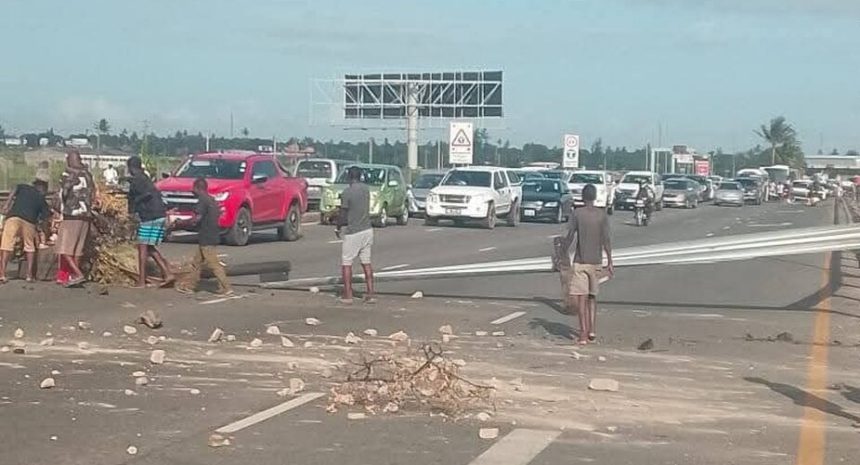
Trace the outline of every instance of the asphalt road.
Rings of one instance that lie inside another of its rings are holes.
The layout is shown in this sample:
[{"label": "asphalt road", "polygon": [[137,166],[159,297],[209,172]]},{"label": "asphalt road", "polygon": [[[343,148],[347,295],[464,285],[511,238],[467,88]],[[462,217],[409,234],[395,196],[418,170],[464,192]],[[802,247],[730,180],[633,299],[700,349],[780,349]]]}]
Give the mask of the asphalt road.
[{"label": "asphalt road", "polygon": [[[233,464],[237,463],[392,464],[717,464],[856,463],[860,416],[860,377],[857,373],[860,274],[854,261],[837,254],[817,254],[702,265],[638,267],[618,270],[618,276],[604,287],[599,315],[599,345],[574,349],[570,336],[573,318],[560,312],[556,275],[533,275],[385,284],[379,305],[342,306],[328,293],[256,291],[225,302],[206,293],[190,298],[169,291],[75,290],[13,282],[0,290],[0,342],[11,349],[0,356],[0,464]],[[462,417],[445,417],[420,408],[350,420],[345,413],[364,411],[359,406],[326,413],[327,393],[363,354],[384,352],[399,356],[414,355],[423,341],[439,340],[438,327],[452,324],[455,338],[445,346],[446,357],[463,360],[462,377],[496,387],[493,405],[479,406],[492,416],[483,424],[468,409]],[[377,231],[374,261],[378,269],[469,263],[547,255],[559,225],[530,224],[487,231],[475,228],[425,227],[419,222]],[[833,221],[832,203],[818,208],[776,204],[739,208],[703,206],[696,210],[665,210],[646,228],[631,227],[628,211],[612,217],[613,241],[619,247],[828,224]],[[281,243],[261,233],[250,247],[221,249],[229,263],[290,259],[295,277],[336,274],[340,249],[329,227],[309,226],[301,242]],[[230,433],[231,445],[213,449],[206,441],[215,430],[291,400],[299,405]],[[165,319],[165,327],[153,331],[137,324],[133,336],[122,332],[145,309],[157,310]],[[619,381],[619,392],[588,391],[589,380],[600,377]],[[267,325],[277,325],[297,346],[284,349],[278,337],[266,334]],[[277,396],[297,376],[308,386],[298,395]],[[214,327],[222,328],[237,340],[207,343]],[[179,258],[191,250],[190,244],[167,244],[168,254]],[[166,363],[157,366],[149,362],[151,349],[166,350]],[[411,343],[393,343],[385,336],[401,330],[409,334]],[[480,427],[499,427],[497,439],[479,439]],[[37,387],[54,369],[56,388]],[[145,371],[149,385],[135,385],[134,371]],[[351,346],[343,338],[350,331],[364,339]],[[655,343],[652,351],[635,350],[647,338]],[[478,336],[475,331],[504,331],[502,336]],[[319,327],[304,324],[307,316],[321,319]],[[425,292],[425,299],[408,298],[416,289]],[[366,328],[377,329],[379,337],[362,335]],[[89,329],[76,328],[78,320],[92,325]],[[10,351],[24,345],[24,355]]]}]

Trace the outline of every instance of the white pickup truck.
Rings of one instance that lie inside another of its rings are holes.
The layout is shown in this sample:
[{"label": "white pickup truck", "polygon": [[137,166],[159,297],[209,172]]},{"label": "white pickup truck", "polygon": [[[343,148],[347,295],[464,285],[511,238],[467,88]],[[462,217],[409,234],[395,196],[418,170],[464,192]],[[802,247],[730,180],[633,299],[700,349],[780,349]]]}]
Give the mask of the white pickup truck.
[{"label": "white pickup truck", "polygon": [[663,195],[664,189],[660,175],[649,171],[631,171],[626,173],[616,188],[615,195],[615,209],[632,209],[635,203],[635,199],[640,189],[640,182],[644,181],[652,186],[655,191],[655,207],[657,211],[662,210],[663,206]]},{"label": "white pickup truck", "polygon": [[606,208],[607,214],[612,214],[615,206],[615,186],[609,174],[604,171],[597,171],[583,170],[572,173],[568,186],[573,196],[574,201],[574,205],[578,207],[584,205],[582,198],[582,191],[586,185],[591,184],[595,186],[597,191],[597,196],[595,202],[595,206],[601,208]]},{"label": "white pickup truck", "polygon": [[498,217],[505,218],[508,226],[515,226],[519,223],[522,194],[522,186],[516,173],[506,168],[481,166],[456,168],[448,172],[438,186],[430,190],[425,203],[425,224],[436,225],[441,219],[452,220],[457,224],[469,221],[479,220],[486,229],[494,229]]}]

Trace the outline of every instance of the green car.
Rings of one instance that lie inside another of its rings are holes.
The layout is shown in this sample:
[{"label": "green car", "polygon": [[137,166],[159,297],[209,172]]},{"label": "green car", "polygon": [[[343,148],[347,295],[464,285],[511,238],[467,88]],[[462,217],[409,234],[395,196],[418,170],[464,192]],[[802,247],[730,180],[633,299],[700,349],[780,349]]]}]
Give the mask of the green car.
[{"label": "green car", "polygon": [[395,217],[398,225],[406,225],[409,217],[408,207],[407,186],[400,168],[392,165],[368,164],[354,164],[344,168],[340,173],[334,183],[324,187],[320,206],[322,224],[329,224],[338,212],[341,202],[341,195],[348,185],[347,178],[347,172],[352,167],[358,167],[362,172],[362,181],[370,187],[370,214],[376,227],[386,227],[389,218]]}]

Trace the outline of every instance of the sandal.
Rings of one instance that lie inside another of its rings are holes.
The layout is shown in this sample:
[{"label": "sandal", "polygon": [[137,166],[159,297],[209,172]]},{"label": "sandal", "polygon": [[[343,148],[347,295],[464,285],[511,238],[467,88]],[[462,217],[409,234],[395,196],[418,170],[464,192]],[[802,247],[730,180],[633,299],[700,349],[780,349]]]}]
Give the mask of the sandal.
[{"label": "sandal", "polygon": [[72,279],[70,279],[63,285],[67,288],[76,287],[80,286],[86,281],[85,277],[81,276],[80,277]]},{"label": "sandal", "polygon": [[596,334],[592,332],[593,333],[588,333],[588,337],[587,335],[588,342],[592,343],[596,342],[597,338]]}]

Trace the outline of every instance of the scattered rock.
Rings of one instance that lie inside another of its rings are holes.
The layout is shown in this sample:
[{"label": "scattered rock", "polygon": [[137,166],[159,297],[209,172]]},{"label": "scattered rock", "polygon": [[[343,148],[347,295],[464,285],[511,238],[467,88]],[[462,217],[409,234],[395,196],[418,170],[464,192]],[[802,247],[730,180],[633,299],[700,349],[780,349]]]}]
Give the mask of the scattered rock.
[{"label": "scattered rock", "polygon": [[320,289],[317,287],[310,287],[309,290],[310,293],[313,294],[318,294],[320,293]]},{"label": "scattered rock", "polygon": [[280,397],[286,397],[290,394],[290,390],[287,388],[286,388],[276,391],[276,395]]},{"label": "scattered rock", "polygon": [[146,373],[143,371],[136,371],[132,373],[132,376],[138,378],[136,377],[141,377],[146,376]]},{"label": "scattered rock", "polygon": [[317,326],[321,324],[321,321],[316,318],[310,317],[305,319],[305,321],[306,325],[313,326]]},{"label": "scattered rock", "polygon": [[135,391],[130,389],[126,389],[125,388],[124,393],[126,396],[136,396],[139,394]]},{"label": "scattered rock", "polygon": [[444,343],[448,343],[451,341],[452,337],[451,335],[447,334],[443,334],[442,337],[442,342]]},{"label": "scattered rock", "polygon": [[97,291],[98,295],[103,296],[108,296],[109,294],[109,288],[106,286],[100,286]]},{"label": "scattered rock", "polygon": [[48,438],[52,441],[56,441],[58,440],[58,436],[54,435],[53,435]]},{"label": "scattered rock", "polygon": [[298,378],[291,378],[289,381],[290,391],[293,395],[303,391],[305,388],[305,383],[302,379]]},{"label": "scattered rock", "polygon": [[584,358],[584,356],[576,351],[572,351],[572,356],[575,360],[579,360],[583,358]]},{"label": "scattered rock", "polygon": [[133,335],[137,333],[137,329],[132,326],[128,325],[125,325],[123,328],[124,333],[128,335]]},{"label": "scattered rock", "polygon": [[783,342],[787,342],[791,343],[795,341],[795,340],[792,333],[788,332],[782,332],[778,334],[775,336],[776,341]]},{"label": "scattered rock", "polygon": [[78,321],[77,324],[77,328],[81,330],[89,330],[93,327],[92,326],[90,322],[82,321]]},{"label": "scattered rock", "polygon": [[215,354],[215,351],[213,350],[207,350],[205,353],[206,356],[211,356]]},{"label": "scattered rock", "polygon": [[499,434],[499,428],[481,428],[479,431],[479,438],[484,439],[496,439]]},{"label": "scattered rock", "polygon": [[14,337],[17,339],[20,339],[24,337],[24,333],[23,329],[19,328],[17,328],[14,333]]},{"label": "scattered rock", "polygon": [[280,335],[281,333],[279,327],[275,325],[273,325],[267,327],[266,333],[270,335]]},{"label": "scattered rock", "polygon": [[56,385],[54,378],[50,377],[48,377],[43,380],[40,384],[40,388],[43,389],[49,389],[55,387]]},{"label": "scattered rock", "polygon": [[329,368],[325,368],[321,371],[320,375],[322,378],[327,379],[331,378],[333,375],[333,371]]},{"label": "scattered rock", "polygon": [[90,348],[90,344],[84,341],[85,342],[79,342],[77,345],[77,347],[81,350],[89,350]]},{"label": "scattered rock", "polygon": [[141,376],[143,377],[137,377],[135,380],[135,384],[138,386],[144,386],[148,384],[149,382],[148,378],[145,376]]},{"label": "scattered rock", "polygon": [[229,342],[235,342],[237,338],[236,337],[235,335],[230,334],[226,336],[226,340]]},{"label": "scattered rock", "polygon": [[303,345],[304,348],[310,348],[314,346],[314,343],[311,341],[305,341]]},{"label": "scattered rock", "polygon": [[287,369],[293,371],[298,370],[299,367],[297,363],[295,362],[288,362],[287,365]]},{"label": "scattered rock", "polygon": [[491,415],[486,412],[479,412],[475,417],[478,421],[485,422],[490,420],[491,419]]},{"label": "scattered rock", "polygon": [[210,343],[215,343],[220,341],[224,334],[223,330],[220,328],[216,327],[213,331],[208,339],[209,344]]},{"label": "scattered rock", "polygon": [[614,433],[618,431],[618,427],[616,426],[610,426],[606,427],[606,430],[611,433]]},{"label": "scattered rock", "polygon": [[281,343],[282,347],[291,348],[295,347],[295,345],[292,340],[289,337],[281,335]]},{"label": "scattered rock", "polygon": [[496,337],[500,337],[505,336],[505,332],[503,331],[496,331],[492,333],[492,336]]},{"label": "scattered rock", "polygon": [[54,344],[54,339],[52,338],[46,338],[40,342],[40,346],[53,346]]},{"label": "scattered rock", "polygon": [[159,338],[153,335],[150,335],[146,340],[147,343],[151,345],[156,345],[160,341]]},{"label": "scattered rock", "polygon": [[394,413],[398,412],[400,407],[397,403],[393,402],[388,402],[384,408],[383,407],[383,412],[386,413]]},{"label": "scattered rock", "polygon": [[102,337],[112,337],[113,334],[112,333],[108,331],[104,331],[102,334]]},{"label": "scattered rock", "polygon": [[449,335],[453,334],[453,329],[451,325],[444,325],[439,328],[439,332],[444,335]]},{"label": "scattered rock", "polygon": [[349,420],[362,420],[366,418],[366,415],[363,413],[355,412],[351,412],[347,414],[348,421]]},{"label": "scattered rock", "polygon": [[150,358],[150,362],[157,365],[160,365],[164,363],[166,352],[163,350],[157,349],[159,350],[152,350]]},{"label": "scattered rock", "polygon": [[254,338],[250,343],[250,347],[253,348],[258,348],[262,346],[263,345],[263,341],[258,338]]},{"label": "scattered rock", "polygon": [[601,362],[606,362],[607,360],[608,359],[604,356],[598,356],[598,361]]},{"label": "scattered rock", "polygon": [[455,359],[451,362],[455,365],[459,367],[463,367],[466,365],[466,361],[462,359]]},{"label": "scattered rock", "polygon": [[24,346],[17,346],[12,349],[13,353],[16,354],[21,355],[26,353],[26,350]]},{"label": "scattered rock", "polygon": [[163,321],[159,314],[152,310],[147,310],[138,317],[137,322],[146,326],[152,329],[156,329],[161,327],[163,325]]},{"label": "scattered rock", "polygon": [[608,378],[595,378],[590,381],[588,387],[590,390],[599,391],[618,392],[620,387],[618,381]]},{"label": "scattered rock", "polygon": [[180,332],[181,335],[188,336],[192,336],[193,334],[193,332],[189,330],[185,329],[181,329]]},{"label": "scattered rock", "polygon": [[521,392],[526,390],[524,383],[522,378],[514,378],[510,383],[513,387],[515,391]]},{"label": "scattered rock", "polygon": [[488,336],[489,333],[486,331],[477,331],[473,334],[475,334],[475,336],[481,337]]},{"label": "scattered rock", "polygon": [[406,333],[402,331],[398,331],[398,332],[392,334],[388,336],[388,338],[397,342],[403,342],[408,341],[409,337]]},{"label": "scattered rock", "polygon": [[378,335],[378,331],[377,330],[372,328],[369,328],[363,331],[363,333],[364,335],[372,337],[376,337]]},{"label": "scattered rock", "polygon": [[417,291],[413,293],[411,297],[413,299],[421,299],[425,296],[424,295],[422,291]]},{"label": "scattered rock", "polygon": [[653,339],[649,338],[641,343],[637,348],[640,351],[648,351],[653,349],[654,347],[654,343]]},{"label": "scattered rock", "polygon": [[52,376],[57,376],[61,374],[62,373],[58,370],[52,370],[51,373]]},{"label": "scattered rock", "polygon": [[7,353],[11,351],[11,348],[8,346],[3,346],[1,347],[0,348],[0,353]]},{"label": "scattered rock", "polygon": [[232,445],[230,439],[219,434],[211,434],[208,439],[208,443],[209,447],[215,448],[228,446]]},{"label": "scattered rock", "polygon": [[197,395],[201,394],[201,392],[200,390],[195,388],[191,388],[189,391],[190,394],[193,395]]},{"label": "scattered rock", "polygon": [[132,303],[128,302],[124,302],[121,306],[124,308],[136,308],[136,305]]},{"label": "scattered rock", "polygon": [[137,447],[133,446],[129,446],[126,451],[129,455],[135,455],[139,452],[138,451]]},{"label": "scattered rock", "polygon": [[361,340],[361,339],[352,332],[349,332],[345,337],[345,343],[348,344],[356,344],[362,341]]}]

